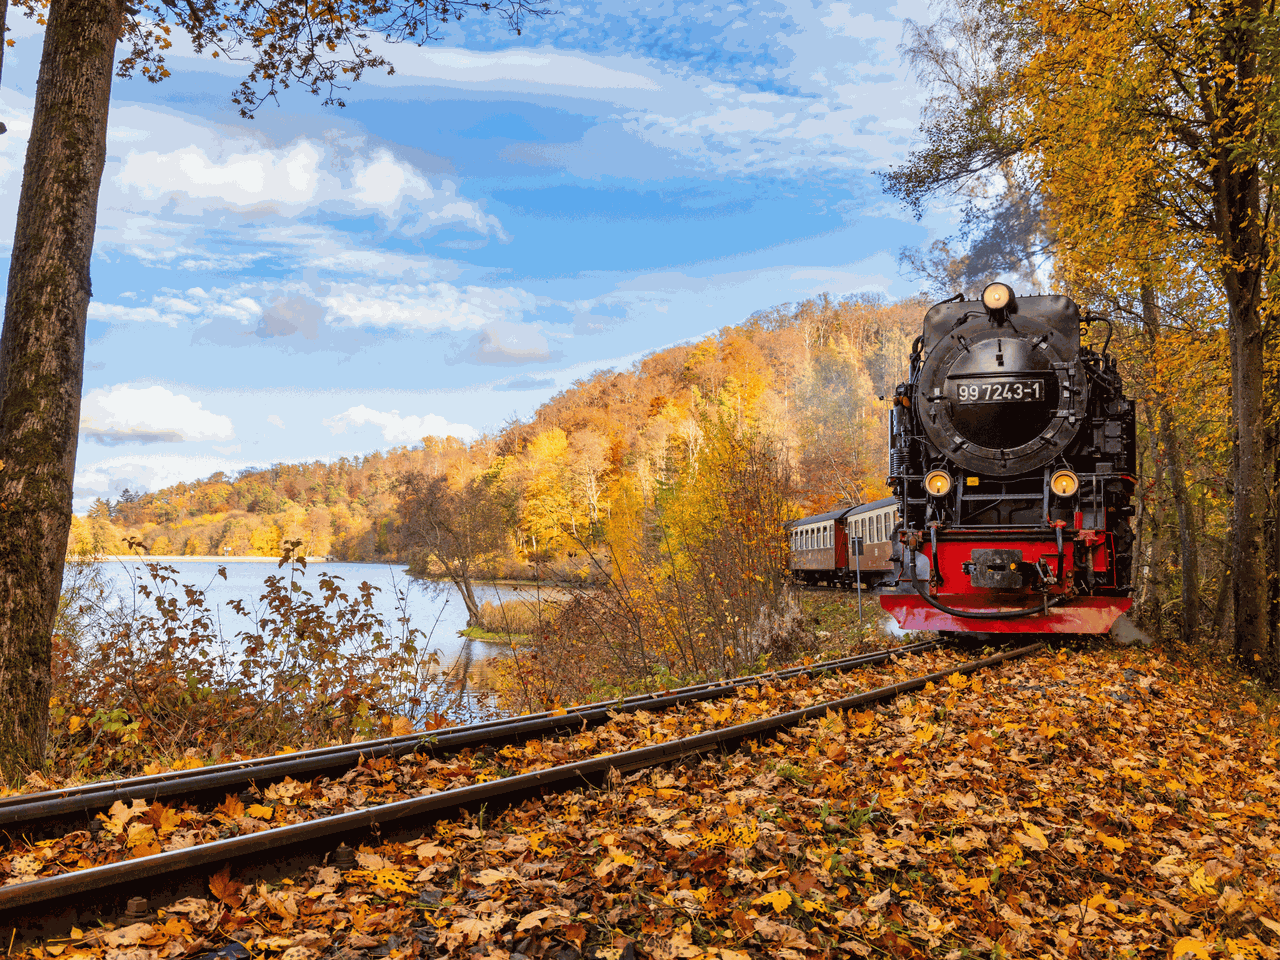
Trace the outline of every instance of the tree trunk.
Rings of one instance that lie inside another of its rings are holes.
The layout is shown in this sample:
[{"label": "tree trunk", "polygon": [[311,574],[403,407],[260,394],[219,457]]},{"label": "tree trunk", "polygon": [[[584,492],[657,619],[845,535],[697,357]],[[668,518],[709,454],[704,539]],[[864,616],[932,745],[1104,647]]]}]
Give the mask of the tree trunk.
[{"label": "tree trunk", "polygon": [[53,0],[49,8],[31,132],[23,175],[0,348],[0,626],[0,774],[15,783],[24,770],[44,765],[50,691],[51,634],[59,595],[69,528],[82,382],[87,309],[91,293],[89,273],[99,190],[105,159],[108,110],[115,46],[123,19],[118,0]]},{"label": "tree trunk", "polygon": [[[1167,595],[1166,585],[1166,565],[1162,558],[1164,554],[1163,547],[1167,539],[1164,535],[1164,511],[1147,505],[1143,512],[1147,535],[1146,539],[1147,561],[1140,611],[1147,623],[1156,634],[1162,635],[1164,628],[1164,599]],[[1158,431],[1152,406],[1149,402],[1143,408],[1152,465],[1152,491],[1159,491],[1164,483],[1165,461],[1159,448]]]},{"label": "tree trunk", "polygon": [[[1199,620],[1199,561],[1197,545],[1191,526],[1191,507],[1186,486],[1184,467],[1170,411],[1164,400],[1160,398],[1156,415],[1159,433],[1159,445],[1163,448],[1173,495],[1179,533],[1182,612],[1179,631],[1182,642],[1187,645],[1194,640]],[[1160,308],[1153,288],[1148,283],[1141,287],[1142,311],[1145,329],[1153,356],[1157,348],[1159,337]]]},{"label": "tree trunk", "polygon": [[1224,260],[1223,277],[1228,303],[1231,331],[1233,420],[1236,430],[1232,536],[1230,547],[1234,623],[1233,656],[1245,669],[1264,677],[1273,671],[1267,610],[1267,565],[1270,553],[1264,540],[1264,521],[1267,505],[1264,453],[1265,387],[1264,342],[1260,306],[1261,265],[1265,250],[1265,230],[1259,220],[1260,200],[1256,177],[1226,176],[1219,190],[1219,217],[1231,226],[1223,232]]},{"label": "tree trunk", "polygon": [[1180,632],[1183,644],[1190,644],[1195,638],[1199,621],[1199,566],[1198,547],[1191,525],[1190,507],[1181,457],[1177,440],[1168,408],[1161,403],[1159,414],[1161,441],[1169,461],[1169,472],[1176,510],[1180,541],[1181,587],[1182,609]]},{"label": "tree trunk", "polygon": [[1268,676],[1274,669],[1267,618],[1267,563],[1270,552],[1264,542],[1264,519],[1267,501],[1263,470],[1264,371],[1261,324],[1255,298],[1243,298],[1241,313],[1233,317],[1236,329],[1233,339],[1238,359],[1234,366],[1234,410],[1238,431],[1238,460],[1235,481],[1233,527],[1232,573],[1235,628],[1233,649],[1236,659],[1252,673]]},{"label": "tree trunk", "polygon": [[455,572],[451,569],[450,576],[463,598],[468,614],[468,626],[486,629],[483,616],[479,605],[475,597],[469,574],[465,572]]},{"label": "tree trunk", "polygon": [[1232,354],[1232,397],[1236,434],[1233,522],[1231,553],[1234,625],[1233,654],[1246,670],[1270,679],[1276,670],[1267,617],[1267,566],[1270,554],[1264,535],[1267,506],[1266,462],[1264,445],[1265,399],[1264,333],[1262,319],[1262,280],[1268,257],[1270,223],[1264,210],[1261,167],[1246,146],[1256,142],[1260,105],[1256,89],[1264,18],[1260,0],[1241,0],[1222,19],[1216,54],[1218,62],[1233,69],[1221,70],[1202,91],[1212,134],[1208,168],[1213,182],[1213,229],[1219,241],[1220,268],[1228,306]]}]

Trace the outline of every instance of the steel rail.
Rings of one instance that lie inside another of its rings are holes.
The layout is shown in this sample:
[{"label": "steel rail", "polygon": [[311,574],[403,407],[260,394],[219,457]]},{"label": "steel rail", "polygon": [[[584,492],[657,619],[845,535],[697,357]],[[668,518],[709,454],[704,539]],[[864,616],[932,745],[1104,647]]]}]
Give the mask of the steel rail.
[{"label": "steel rail", "polygon": [[848,710],[891,699],[959,673],[964,675],[1039,651],[1045,645],[1036,643],[952,668],[836,700],[681,739],[632,750],[256,833],[0,888],[0,932],[25,938],[63,936],[73,927],[120,915],[127,898],[143,897],[156,906],[186,896],[207,896],[207,877],[222,866],[276,876],[320,864],[339,843],[355,845],[374,836],[382,841],[420,835],[424,826],[452,815],[505,809],[529,796],[606,783],[609,776],[662,765],[711,751],[732,749],[747,739],[760,738],[835,711]]},{"label": "steel rail", "polygon": [[197,804],[221,802],[226,794],[281,781],[287,777],[311,779],[349,770],[364,759],[420,753],[441,757],[475,746],[499,746],[528,739],[534,735],[601,724],[613,714],[666,709],[676,705],[726,697],[747,686],[798,676],[849,670],[883,661],[898,655],[927,651],[942,645],[941,641],[931,640],[802,667],[688,686],[674,690],[579,706],[560,713],[549,711],[433,731],[340,745],[189,770],[98,783],[0,799],[0,836],[40,839],[84,827],[95,815],[119,801],[128,804],[139,798],[149,803],[165,798],[181,797]]}]

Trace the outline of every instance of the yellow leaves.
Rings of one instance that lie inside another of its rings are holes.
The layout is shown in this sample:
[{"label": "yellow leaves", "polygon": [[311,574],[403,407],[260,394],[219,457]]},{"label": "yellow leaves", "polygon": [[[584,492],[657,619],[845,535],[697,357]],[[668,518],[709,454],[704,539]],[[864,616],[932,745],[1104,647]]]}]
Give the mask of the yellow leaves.
[{"label": "yellow leaves", "polygon": [[1199,866],[1187,881],[1192,890],[1201,895],[1213,895],[1217,893],[1217,888],[1215,882],[1206,875],[1204,866]]},{"label": "yellow leaves", "polygon": [[436,943],[451,951],[465,943],[479,944],[490,941],[493,935],[506,923],[508,916],[503,912],[486,919],[474,918],[462,918],[441,932]]},{"label": "yellow leaves", "polygon": [[760,832],[758,821],[753,817],[743,821],[735,822],[732,827],[730,840],[736,848],[750,848],[757,842]]},{"label": "yellow leaves", "polygon": [[927,743],[933,739],[938,732],[938,727],[931,723],[926,722],[914,730],[914,737],[917,742],[921,744]]},{"label": "yellow leaves", "polygon": [[213,809],[217,819],[229,824],[245,815],[245,806],[238,796],[227,794],[224,801]]},{"label": "yellow leaves", "polygon": [[712,703],[708,703],[704,704],[703,708],[713,722],[718,725],[724,724],[732,720],[734,712],[734,706],[732,701],[721,706],[717,706]]},{"label": "yellow leaves", "polygon": [[545,857],[554,855],[559,849],[553,844],[541,842],[547,836],[544,832],[529,834],[528,839],[531,847],[536,855]]},{"label": "yellow leaves", "polygon": [[752,905],[766,905],[770,907],[778,914],[786,913],[792,906],[792,894],[784,890],[776,890],[769,893],[763,894],[752,901]]},{"label": "yellow leaves", "polygon": [[1024,820],[1022,823],[1025,833],[1018,833],[1014,836],[1022,846],[1030,850],[1041,852],[1047,850],[1049,846],[1049,842],[1045,834],[1036,826]]},{"label": "yellow leaves", "polygon": [[135,823],[127,826],[127,846],[139,855],[146,855],[152,852],[160,852],[156,844],[157,835],[153,826],[148,823]]},{"label": "yellow leaves", "polygon": [[1094,834],[1094,838],[1105,847],[1110,850],[1117,853],[1122,853],[1129,848],[1130,844],[1119,838],[1099,832]]},{"label": "yellow leaves", "polygon": [[594,872],[597,877],[602,879],[623,866],[635,866],[636,858],[632,855],[614,846],[608,846],[608,856],[595,867]]},{"label": "yellow leaves", "polygon": [[479,883],[485,886],[490,886],[505,882],[518,881],[519,877],[518,873],[508,869],[499,870],[495,869],[484,869],[473,875],[473,878]]},{"label": "yellow leaves", "polygon": [[693,843],[697,838],[690,834],[672,830],[662,830],[661,835],[662,839],[671,846],[678,850],[688,846]]},{"label": "yellow leaves", "polygon": [[1191,937],[1183,937],[1175,945],[1172,952],[1172,960],[1211,960],[1206,943],[1202,940],[1195,939]]},{"label": "yellow leaves", "polygon": [[12,857],[9,862],[12,874],[18,878],[34,878],[38,876],[46,861],[42,857],[32,854],[24,854]]},{"label": "yellow leaves", "polygon": [[268,799],[289,801],[308,792],[310,788],[308,784],[295,781],[291,778],[286,778],[281,782],[269,785],[264,792],[264,796]]},{"label": "yellow leaves", "polygon": [[397,893],[412,893],[417,889],[409,875],[395,867],[383,867],[375,870],[357,870],[349,871],[346,875],[347,880],[353,882],[364,882],[376,887]]}]

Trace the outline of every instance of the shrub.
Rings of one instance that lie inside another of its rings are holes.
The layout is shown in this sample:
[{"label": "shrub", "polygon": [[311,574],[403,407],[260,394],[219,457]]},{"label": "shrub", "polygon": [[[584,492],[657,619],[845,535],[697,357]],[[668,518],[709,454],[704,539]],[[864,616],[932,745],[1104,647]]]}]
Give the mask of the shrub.
[{"label": "shrub", "polygon": [[761,435],[740,431],[733,423],[706,421],[700,454],[648,508],[616,498],[610,531],[611,563],[597,565],[600,587],[576,590],[551,628],[534,635],[529,646],[503,666],[502,697],[514,709],[538,709],[555,702],[581,702],[607,695],[655,689],[686,681],[724,677],[763,668],[770,659],[792,658],[811,646],[786,576],[787,468],[780,446]]},{"label": "shrub", "polygon": [[82,561],[70,564],[55,646],[55,680],[50,737],[53,772],[61,776],[129,775],[152,766],[193,765],[231,755],[264,755],[282,750],[440,726],[461,709],[460,695],[436,679],[439,657],[425,646],[429,638],[408,623],[403,591],[396,598],[402,615],[390,624],[375,609],[376,588],[365,582],[350,590],[339,577],[322,574],[311,589],[306,586],[306,561],[294,554],[300,542],[286,543],[278,574],[268,577],[256,602],[237,600],[229,604],[255,626],[227,639],[202,589],[178,583],[174,567],[150,562],[122,601],[114,600],[97,565]]}]

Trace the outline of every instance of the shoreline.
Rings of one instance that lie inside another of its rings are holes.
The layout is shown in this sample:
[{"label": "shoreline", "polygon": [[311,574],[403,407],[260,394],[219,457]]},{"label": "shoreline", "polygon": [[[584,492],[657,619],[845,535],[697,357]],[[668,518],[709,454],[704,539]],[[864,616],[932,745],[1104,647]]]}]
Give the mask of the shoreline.
[{"label": "shoreline", "polygon": [[[279,564],[279,556],[226,556],[204,555],[141,555],[131,554],[100,554],[99,559],[108,560],[151,562],[267,563]],[[407,562],[393,561],[364,561],[340,560],[327,556],[305,556],[297,559],[304,559],[308,564],[325,563],[344,563],[386,566],[408,566]]]}]

